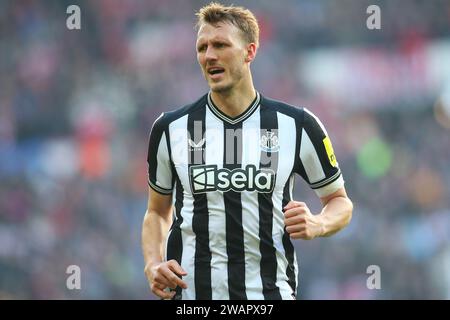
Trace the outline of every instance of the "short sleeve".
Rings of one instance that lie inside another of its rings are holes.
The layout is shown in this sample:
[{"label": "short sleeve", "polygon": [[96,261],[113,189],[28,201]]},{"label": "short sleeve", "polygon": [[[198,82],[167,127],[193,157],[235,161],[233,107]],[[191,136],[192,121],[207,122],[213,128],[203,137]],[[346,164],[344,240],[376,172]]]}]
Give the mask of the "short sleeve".
[{"label": "short sleeve", "polygon": [[319,119],[311,112],[305,108],[304,109],[299,142],[300,143],[299,152],[299,165],[298,172],[309,185],[316,193],[320,197],[326,197],[344,186],[344,182],[332,145],[330,138],[325,128]]},{"label": "short sleeve", "polygon": [[154,123],[150,133],[148,149],[147,164],[148,162],[148,183],[151,188],[162,194],[171,194],[173,189],[173,176],[171,168],[171,162],[169,152],[169,146],[167,125],[164,120],[164,112]]}]

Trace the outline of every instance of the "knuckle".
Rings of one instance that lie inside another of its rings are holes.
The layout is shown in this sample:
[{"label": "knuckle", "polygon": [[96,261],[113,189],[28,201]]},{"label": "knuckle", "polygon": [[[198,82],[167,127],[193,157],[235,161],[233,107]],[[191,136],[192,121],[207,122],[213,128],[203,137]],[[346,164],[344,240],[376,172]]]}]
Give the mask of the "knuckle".
[{"label": "knuckle", "polygon": [[174,259],[172,259],[168,261],[167,264],[171,266],[176,266],[178,264],[176,260]]},{"label": "knuckle", "polygon": [[160,273],[162,268],[161,265],[159,265],[155,266],[153,269],[152,267],[152,272],[156,274]]},{"label": "knuckle", "polygon": [[178,277],[176,275],[172,273],[173,274],[170,274],[168,278],[169,278],[170,281],[176,281]]}]

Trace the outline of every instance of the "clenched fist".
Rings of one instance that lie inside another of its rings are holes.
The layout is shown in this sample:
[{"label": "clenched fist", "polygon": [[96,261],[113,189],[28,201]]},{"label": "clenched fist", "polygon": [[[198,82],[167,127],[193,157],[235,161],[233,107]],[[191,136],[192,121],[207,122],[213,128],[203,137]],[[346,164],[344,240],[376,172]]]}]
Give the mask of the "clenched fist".
[{"label": "clenched fist", "polygon": [[177,285],[184,289],[188,288],[186,284],[183,280],[181,280],[180,276],[186,276],[187,274],[178,263],[176,260],[171,260],[166,262],[162,262],[154,266],[150,265],[150,264],[146,266],[144,271],[150,284],[151,290],[154,294],[163,299],[172,299],[176,293],[175,291],[167,292],[166,290],[167,288],[176,289]]},{"label": "clenched fist", "polygon": [[324,234],[324,229],[322,220],[320,215],[313,215],[305,203],[296,201],[290,201],[284,208],[285,217],[284,221],[287,231],[292,239],[303,239],[310,240],[320,236]]}]

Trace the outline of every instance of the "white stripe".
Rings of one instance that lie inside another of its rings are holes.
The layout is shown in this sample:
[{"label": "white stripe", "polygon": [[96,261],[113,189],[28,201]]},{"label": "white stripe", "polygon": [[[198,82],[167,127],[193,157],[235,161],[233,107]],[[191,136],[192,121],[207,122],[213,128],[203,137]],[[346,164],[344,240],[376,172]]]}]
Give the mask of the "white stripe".
[{"label": "white stripe", "polygon": [[342,174],[340,177],[331,183],[323,187],[318,189],[314,189],[315,193],[320,197],[324,197],[329,195],[335,192],[339,189],[344,186],[344,180],[342,176]]},{"label": "white stripe", "polygon": [[167,194],[168,195],[173,193],[172,189],[164,189],[160,187],[152,182],[150,181],[152,180],[148,179],[148,184],[154,189],[159,192],[163,194]]},{"label": "white stripe", "polygon": [[[258,193],[246,191],[241,193],[242,213],[242,221],[244,232],[245,271],[245,281],[247,298],[251,300],[258,300],[265,299],[262,290],[263,286],[262,283],[260,269],[261,254],[259,249],[260,245],[259,232],[259,214]],[[258,109],[242,124],[242,149],[243,151],[241,168],[253,163],[259,169],[261,151],[259,143],[260,139],[260,109]]]},{"label": "white stripe", "polygon": [[295,181],[295,174],[293,174],[290,179],[289,192],[290,199],[294,200],[293,199],[293,192]]},{"label": "white stripe", "polygon": [[[226,218],[223,207],[225,207],[223,193],[218,192],[210,192],[206,193],[208,203],[209,219],[209,244],[212,256],[211,263],[211,275],[212,299],[217,300],[221,299],[228,300],[229,298],[227,265],[228,261],[226,243]],[[209,108],[206,108],[206,114],[205,119],[206,123],[205,128],[206,145],[205,154],[205,163],[213,164],[217,164],[219,169],[222,168],[224,147],[223,125],[222,121],[218,120],[212,113]]]},{"label": "white stripe", "polygon": [[[157,153],[156,179],[156,188],[157,187],[168,190],[172,190],[172,173],[170,167],[169,157],[167,144],[165,132],[163,132],[158,146]],[[155,184],[152,184],[153,187]]]},{"label": "white stripe", "polygon": [[170,141],[171,149],[171,154],[174,165],[182,184],[185,190],[190,190],[190,186],[188,177],[187,173],[188,167],[188,137],[187,124],[188,116],[186,115],[170,123],[169,128]]},{"label": "white stripe", "polygon": [[308,177],[310,184],[320,181],[326,177],[322,167],[317,153],[310,138],[305,129],[302,129],[302,136],[300,148],[300,159],[304,167],[306,173]]},{"label": "white stripe", "polygon": [[196,299],[195,292],[195,250],[196,238],[195,234],[192,229],[192,223],[194,204],[193,205],[194,200],[192,196],[184,193],[183,203],[183,207],[181,211],[181,216],[183,217],[183,221],[180,227],[181,229],[182,242],[183,248],[181,261],[181,265],[183,269],[188,273],[183,279],[186,283],[188,288],[182,290],[182,300],[192,300]]},{"label": "white stripe", "polygon": [[278,131],[279,151],[277,174],[277,187],[282,190],[286,184],[292,172],[295,160],[296,140],[293,136],[292,133],[295,128],[295,123],[294,119],[283,114],[278,112],[277,114],[278,120]]},{"label": "white stripe", "polygon": [[[294,251],[294,262],[295,280],[297,285],[296,288],[295,294],[297,295],[297,294],[299,290],[299,276],[298,278],[299,272],[299,267],[297,257],[297,250]],[[295,249],[295,247],[293,248]]]}]

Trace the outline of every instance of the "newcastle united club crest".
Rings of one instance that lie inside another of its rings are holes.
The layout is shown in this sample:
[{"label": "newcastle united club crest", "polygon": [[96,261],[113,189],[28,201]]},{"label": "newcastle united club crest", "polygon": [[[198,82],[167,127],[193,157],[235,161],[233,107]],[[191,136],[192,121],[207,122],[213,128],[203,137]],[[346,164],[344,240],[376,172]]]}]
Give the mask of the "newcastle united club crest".
[{"label": "newcastle united club crest", "polygon": [[266,131],[261,137],[260,142],[261,150],[267,152],[278,152],[279,148],[279,142],[277,134],[276,136],[276,131],[274,132],[270,131]]}]

